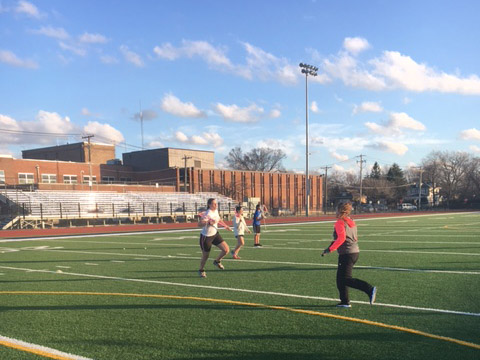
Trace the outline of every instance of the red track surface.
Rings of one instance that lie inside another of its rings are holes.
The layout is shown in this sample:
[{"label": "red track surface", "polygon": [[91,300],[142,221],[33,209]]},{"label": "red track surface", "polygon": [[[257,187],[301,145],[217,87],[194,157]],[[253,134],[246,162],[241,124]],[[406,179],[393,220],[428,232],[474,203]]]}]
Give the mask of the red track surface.
[{"label": "red track surface", "polygon": [[[169,223],[167,224],[144,224],[128,225],[106,226],[79,227],[67,228],[41,229],[13,230],[0,230],[0,238],[4,239],[34,237],[55,236],[92,234],[118,233],[133,232],[142,232],[180,229],[190,229],[197,228],[197,223]],[[311,222],[326,221],[335,219],[334,215],[326,215],[328,216],[312,217],[307,218],[303,217],[267,218],[267,225],[272,224]],[[435,212],[416,212],[412,213],[393,213],[365,214],[353,215],[353,219],[382,217],[403,216],[425,214],[432,214]],[[227,224],[231,225],[228,221]]]}]

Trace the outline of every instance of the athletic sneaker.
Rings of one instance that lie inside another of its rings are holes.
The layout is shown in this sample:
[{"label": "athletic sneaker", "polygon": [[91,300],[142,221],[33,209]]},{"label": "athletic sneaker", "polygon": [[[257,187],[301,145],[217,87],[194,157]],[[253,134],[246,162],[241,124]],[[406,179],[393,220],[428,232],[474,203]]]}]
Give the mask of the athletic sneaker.
[{"label": "athletic sneaker", "polygon": [[237,256],[239,255],[233,254],[232,253],[232,258],[235,259],[241,259],[241,257]]},{"label": "athletic sneaker", "polygon": [[370,303],[370,304],[374,304],[374,303],[376,299],[377,287],[373,287],[373,288],[369,297]]},{"label": "athletic sneaker", "polygon": [[351,305],[350,304],[340,303],[336,305],[336,307],[341,308],[351,308]]},{"label": "athletic sneaker", "polygon": [[198,273],[201,278],[206,278],[207,276],[205,270],[199,270]]},{"label": "athletic sneaker", "polygon": [[254,244],[254,248],[255,247],[259,248],[263,246],[259,243],[258,244]]},{"label": "athletic sneaker", "polygon": [[213,262],[214,266],[215,266],[221,270],[224,270],[224,266],[220,263],[222,262],[217,262],[215,259]]}]

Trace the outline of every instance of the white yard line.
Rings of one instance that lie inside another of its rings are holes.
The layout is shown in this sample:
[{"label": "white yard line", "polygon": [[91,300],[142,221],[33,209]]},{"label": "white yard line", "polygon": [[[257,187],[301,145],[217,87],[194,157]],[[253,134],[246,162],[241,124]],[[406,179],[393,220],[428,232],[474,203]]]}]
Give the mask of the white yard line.
[{"label": "white yard line", "polygon": [[[308,299],[328,301],[339,301],[335,298],[312,296],[295,294],[246,289],[213,286],[193,284],[169,282],[156,280],[151,280],[119,277],[99,275],[66,272],[58,273],[48,270],[39,270],[24,268],[9,267],[5,266],[0,266],[0,268],[5,269],[19,271],[25,271],[43,273],[51,273],[59,276],[64,275],[110,280],[118,280],[131,282],[148,283],[159,284],[164,285],[206,289],[248,293],[267,295],[286,297]],[[408,309],[412,310],[460,315],[480,317],[480,313],[475,313],[441,309],[418,307],[396,304],[376,303],[375,306],[379,306],[397,308]],[[369,304],[369,302],[363,301],[351,301],[352,303],[365,304]]]},{"label": "white yard line", "polygon": [[[199,261],[199,257],[163,255],[155,255],[145,254],[145,255],[121,253],[101,252],[95,252],[75,250],[54,250],[42,249],[36,251],[52,251],[59,252],[76,253],[92,255],[103,255],[124,256],[128,257],[137,256],[142,256],[147,258],[168,259],[186,259]],[[461,271],[439,270],[412,269],[406,268],[384,267],[368,266],[356,265],[355,268],[382,270],[391,271],[399,271],[423,273],[441,273],[450,274],[473,275],[480,275],[480,271]],[[255,260],[245,260],[247,259],[235,260],[226,258],[221,261],[228,261],[252,263],[269,264],[291,265],[300,266],[336,267],[337,267],[337,264],[307,263],[281,261]],[[201,251],[196,253],[201,254]]]},{"label": "white yard line", "polygon": [[85,357],[63,352],[58,350],[40,345],[35,344],[12,338],[0,335],[0,343],[5,346],[26,352],[37,354],[45,357],[46,354],[51,355],[48,357],[55,356],[55,359],[74,360],[94,360]]},{"label": "white yard line", "polygon": [[[1,239],[0,243],[8,242],[37,241],[74,238],[108,237],[129,236],[129,235],[142,236],[146,234],[161,234],[185,232],[199,232],[199,228],[195,229],[187,229],[165,230],[138,232],[112,233],[102,234],[80,235],[50,236],[52,237],[38,237],[15,239],[16,238],[8,239]],[[480,214],[480,212],[467,212],[459,214],[455,213],[430,214],[414,215],[392,216],[381,216],[373,218],[363,218],[354,220],[358,222],[391,219],[404,219],[407,217],[411,218],[426,217],[434,217],[450,215],[452,214],[457,215],[465,215]],[[268,224],[269,227],[280,227],[284,226],[286,227],[303,225],[303,226],[323,224],[336,222],[336,220],[324,220],[326,221],[305,222],[301,222],[282,224]],[[475,225],[479,223],[471,223]]]}]

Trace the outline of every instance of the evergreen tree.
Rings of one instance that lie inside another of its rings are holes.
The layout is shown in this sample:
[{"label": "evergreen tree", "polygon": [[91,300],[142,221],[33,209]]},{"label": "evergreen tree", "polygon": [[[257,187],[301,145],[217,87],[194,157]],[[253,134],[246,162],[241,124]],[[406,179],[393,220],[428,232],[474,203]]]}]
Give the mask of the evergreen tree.
[{"label": "evergreen tree", "polygon": [[407,190],[406,184],[408,184],[403,171],[398,164],[394,163],[389,169],[387,175],[387,179],[391,184],[393,188],[394,192],[394,201],[398,202],[406,194]]},{"label": "evergreen tree", "polygon": [[381,175],[381,169],[378,163],[376,161],[373,166],[371,171],[370,178],[375,179],[380,179]]}]

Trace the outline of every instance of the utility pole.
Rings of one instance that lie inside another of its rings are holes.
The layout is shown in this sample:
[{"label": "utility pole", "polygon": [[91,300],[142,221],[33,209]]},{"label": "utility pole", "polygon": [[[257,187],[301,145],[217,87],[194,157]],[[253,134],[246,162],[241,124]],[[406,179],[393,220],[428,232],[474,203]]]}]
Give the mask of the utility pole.
[{"label": "utility pole", "polygon": [[[93,135],[85,135],[87,136],[83,136],[82,139],[88,139],[88,152],[89,170],[89,187],[91,191],[92,189],[92,185],[93,183],[92,178],[92,174],[91,155],[91,138],[95,136]],[[83,177],[81,180],[83,184]]]},{"label": "utility pole", "polygon": [[325,199],[324,212],[325,216],[327,214],[328,206],[328,169],[332,168],[328,166],[325,166]]},{"label": "utility pole", "polygon": [[187,161],[188,159],[192,159],[192,157],[184,155],[184,157],[182,158],[185,162],[184,169],[184,192],[187,192]]},{"label": "utility pole", "polygon": [[357,157],[360,157],[360,161],[357,161],[357,163],[360,163],[360,204],[362,203],[363,195],[362,191],[363,189],[363,164],[366,163],[366,160],[363,160],[363,157],[366,156],[361,154]]},{"label": "utility pole", "polygon": [[421,206],[421,195],[422,179],[422,175],[424,171],[425,170],[420,167],[418,167],[419,171],[419,188],[418,201],[418,205],[417,209],[420,210]]}]

